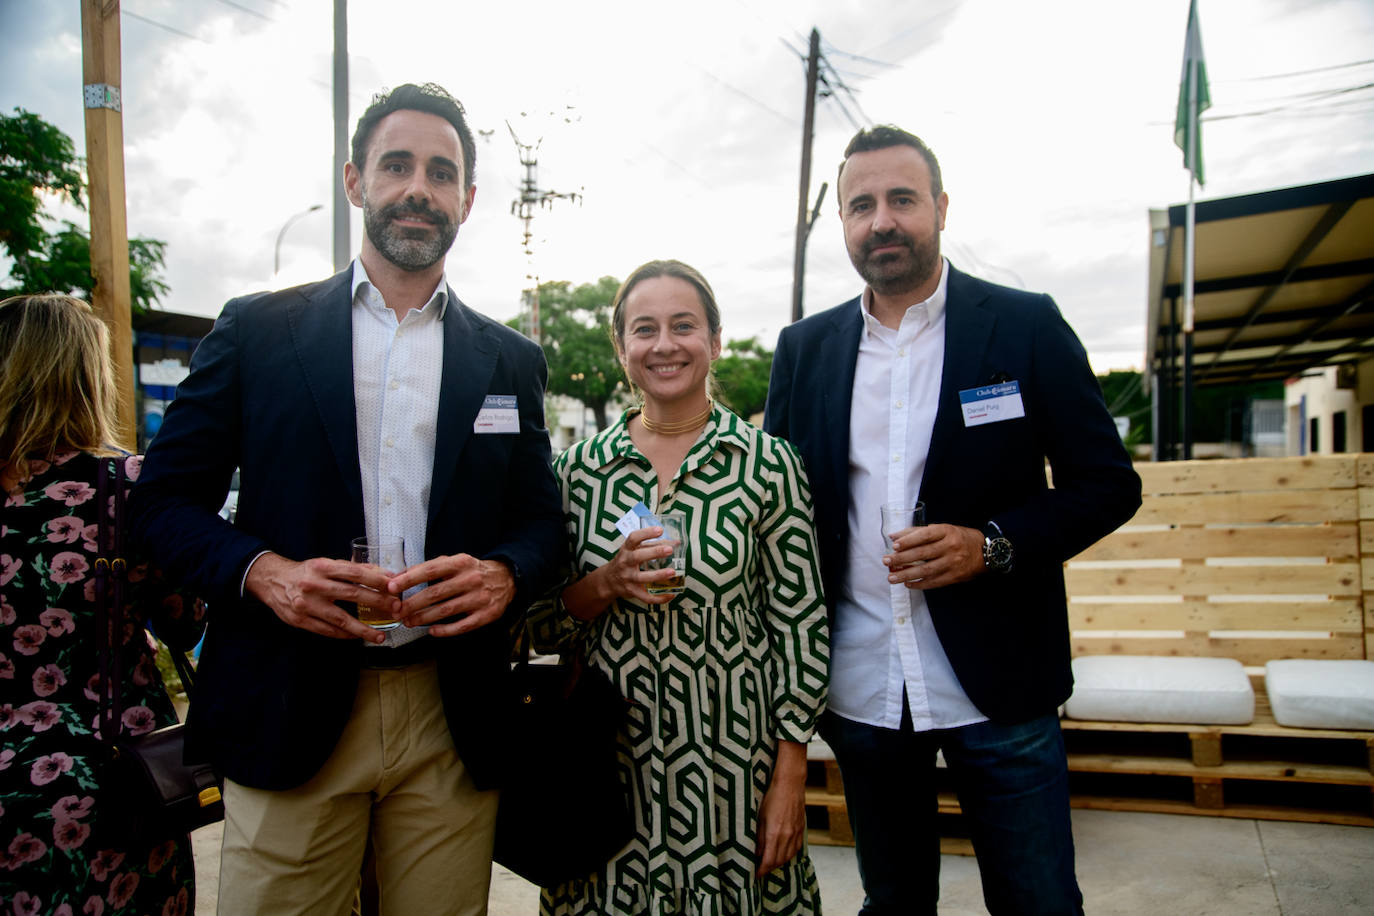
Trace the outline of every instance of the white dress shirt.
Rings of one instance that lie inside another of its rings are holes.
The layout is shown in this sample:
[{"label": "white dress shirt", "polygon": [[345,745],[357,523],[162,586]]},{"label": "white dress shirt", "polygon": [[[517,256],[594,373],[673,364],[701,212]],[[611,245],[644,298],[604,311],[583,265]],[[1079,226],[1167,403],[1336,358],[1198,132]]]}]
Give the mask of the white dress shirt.
[{"label": "white dress shirt", "polygon": [[[361,475],[366,535],[370,538],[404,537],[406,566],[425,561],[427,517],[435,450],[439,397],[443,368],[443,316],[447,306],[447,283],[443,276],[424,307],[410,310],[399,322],[367,275],[360,259],[354,261],[352,288],[352,336],[358,458]],[[411,629],[401,626],[389,631],[386,646],[399,646],[427,632],[427,627]]]},{"label": "white dress shirt", "polygon": [[986,719],[963,692],[937,636],[923,592],[889,584],[882,558],[888,551],[881,530],[880,506],[889,502],[915,506],[920,489],[938,404],[943,365],[948,264],[944,259],[938,288],[930,298],[907,309],[897,330],[885,327],[870,313],[871,291],[866,288],[858,304],[864,324],[860,338],[850,410],[850,459],[849,552],[845,582],[832,626],[830,709],[842,717],[874,726],[895,729],[901,724],[903,690],[907,693],[913,727],[919,731],[972,724]]}]

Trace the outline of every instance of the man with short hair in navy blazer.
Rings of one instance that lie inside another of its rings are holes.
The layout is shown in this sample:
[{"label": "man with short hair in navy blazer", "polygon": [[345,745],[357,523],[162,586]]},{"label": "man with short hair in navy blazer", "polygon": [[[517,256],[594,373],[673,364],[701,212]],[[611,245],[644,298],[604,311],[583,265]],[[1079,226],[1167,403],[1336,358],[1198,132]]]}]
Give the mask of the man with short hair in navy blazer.
[{"label": "man with short hair in navy blazer", "polygon": [[[820,726],[841,769],[866,897],[863,915],[934,913],[940,887],[935,754],[943,751],[978,858],[987,906],[992,913],[1079,913],[1083,907],[1074,869],[1066,758],[1056,710],[1072,690],[1063,562],[1129,519],[1140,504],[1140,486],[1082,347],[1050,298],[989,284],[950,267],[938,247],[948,204],[935,155],[917,138],[892,126],[861,131],[847,147],[837,183],[846,247],[866,286],[860,297],[784,329],[774,359],[764,426],[800,449],[811,481],[832,627],[831,701]],[[893,544],[886,543],[879,510],[885,503],[906,507]],[[912,525],[915,501],[924,502],[927,525]]]},{"label": "man with short hair in navy blazer", "polygon": [[[346,271],[320,283],[232,300],[200,347],[148,455],[133,499],[136,524],[160,562],[209,594],[213,608],[188,725],[188,755],[212,760],[226,778],[219,901],[221,913],[346,913],[354,894],[370,834],[383,913],[485,914],[504,737],[502,699],[508,682],[509,621],[562,565],[567,543],[543,413],[547,368],[539,346],[461,303],[444,277],[444,258],[473,202],[474,143],[460,104],[439,86],[405,85],[376,97],[359,122],[344,180],[350,201],[363,209],[366,232],[359,258]],[[350,562],[350,540],[361,536],[405,539],[404,572]],[[345,610],[357,601],[380,607],[403,624],[385,631],[365,625]],[[217,517],[235,467],[240,468],[240,494],[234,525]]]}]

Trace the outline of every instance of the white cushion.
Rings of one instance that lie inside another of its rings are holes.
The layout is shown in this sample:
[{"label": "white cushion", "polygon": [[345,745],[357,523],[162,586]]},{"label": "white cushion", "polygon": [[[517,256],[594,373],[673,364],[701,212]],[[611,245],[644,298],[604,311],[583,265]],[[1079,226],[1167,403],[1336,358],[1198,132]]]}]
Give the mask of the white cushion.
[{"label": "white cushion", "polygon": [[1275,721],[1282,725],[1296,727],[1374,730],[1374,661],[1289,659],[1268,662],[1266,666],[1266,687]]},{"label": "white cushion", "polygon": [[1072,663],[1075,682],[1073,693],[1065,706],[1069,718],[1111,721],[1214,724],[1247,724],[1254,719],[1254,693],[1242,664],[1235,659],[1104,655],[1076,657]]}]

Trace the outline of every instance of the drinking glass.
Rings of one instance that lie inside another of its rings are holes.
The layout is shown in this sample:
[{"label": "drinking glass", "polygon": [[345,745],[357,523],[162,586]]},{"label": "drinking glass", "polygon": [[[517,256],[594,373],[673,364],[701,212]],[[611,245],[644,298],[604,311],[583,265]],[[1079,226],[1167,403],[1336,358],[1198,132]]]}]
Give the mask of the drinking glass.
[{"label": "drinking glass", "polygon": [[649,559],[640,565],[644,571],[672,568],[674,576],[668,579],[646,583],[646,589],[651,595],[680,594],[685,590],[685,577],[687,546],[687,521],[685,512],[664,512],[654,516],[644,516],[640,519],[641,527],[663,527],[662,537],[643,542],[645,546],[666,543],[672,544],[673,552],[668,556]]},{"label": "drinking glass", "polygon": [[881,525],[885,543],[889,551],[894,550],[894,538],[907,528],[924,526],[926,522],[926,511],[924,502],[918,501],[912,506],[906,503],[889,503],[881,505]]},{"label": "drinking glass", "polygon": [[[361,537],[352,540],[352,562],[374,565],[389,573],[400,572],[404,567],[404,543],[402,537],[372,539]],[[399,625],[399,621],[386,615],[373,605],[361,601],[356,604],[358,620],[377,629],[390,629]]]}]

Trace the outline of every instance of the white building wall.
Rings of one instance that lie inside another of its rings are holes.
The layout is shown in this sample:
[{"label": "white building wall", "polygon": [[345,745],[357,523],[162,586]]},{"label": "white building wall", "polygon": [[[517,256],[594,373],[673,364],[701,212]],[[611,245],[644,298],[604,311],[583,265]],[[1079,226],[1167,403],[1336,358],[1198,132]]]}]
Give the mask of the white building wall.
[{"label": "white building wall", "polygon": [[[1350,377],[1342,378],[1339,367],[1321,367],[1289,380],[1285,386],[1285,408],[1287,412],[1287,453],[1294,456],[1315,454],[1329,455],[1338,453],[1336,438],[1340,425],[1344,423],[1344,446],[1339,451],[1352,452],[1361,451],[1362,435],[1360,384],[1350,387],[1339,387],[1340,382],[1351,383]],[[1368,377],[1374,390],[1374,363],[1366,363],[1357,371],[1361,382]]]}]

